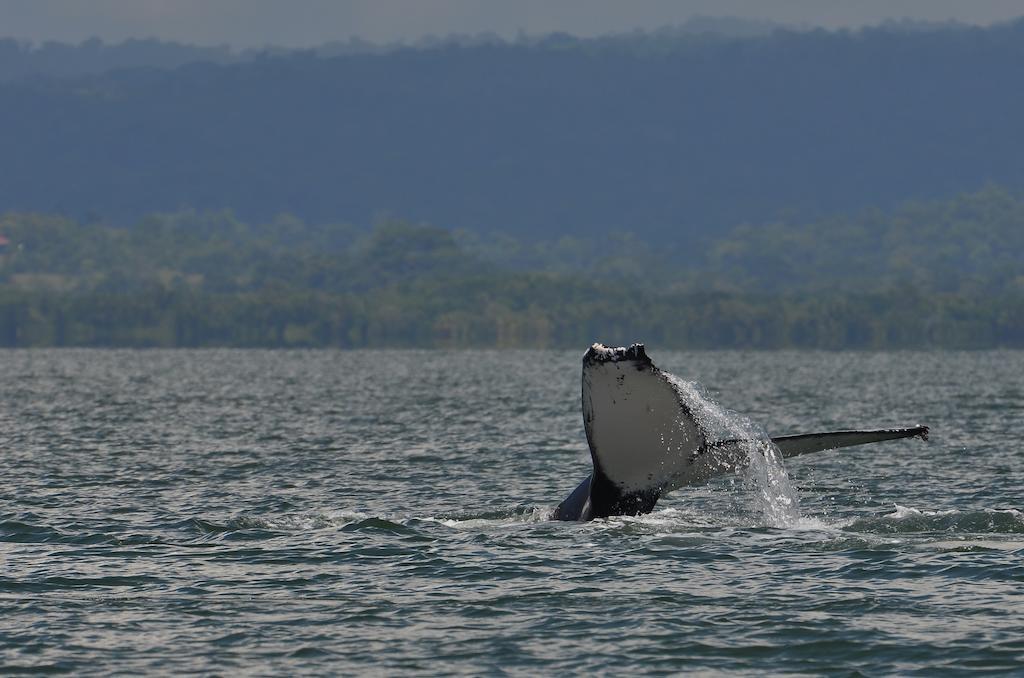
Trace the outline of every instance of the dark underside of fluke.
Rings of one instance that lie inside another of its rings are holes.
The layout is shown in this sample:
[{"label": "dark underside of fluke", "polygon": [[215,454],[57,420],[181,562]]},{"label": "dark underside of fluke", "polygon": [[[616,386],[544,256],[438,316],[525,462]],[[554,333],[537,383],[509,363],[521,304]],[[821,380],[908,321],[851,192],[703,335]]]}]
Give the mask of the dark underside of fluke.
[{"label": "dark underside of fluke", "polygon": [[[652,363],[642,344],[613,348],[594,343],[583,357],[582,390],[583,417],[594,471],[555,509],[554,520],[587,520],[618,515],[635,515],[651,512],[661,496],[680,487],[699,484],[745,464],[749,440],[735,439],[710,441],[672,379]],[[913,437],[928,440],[928,426],[824,432],[775,437],[771,439],[784,458],[826,450]]]}]

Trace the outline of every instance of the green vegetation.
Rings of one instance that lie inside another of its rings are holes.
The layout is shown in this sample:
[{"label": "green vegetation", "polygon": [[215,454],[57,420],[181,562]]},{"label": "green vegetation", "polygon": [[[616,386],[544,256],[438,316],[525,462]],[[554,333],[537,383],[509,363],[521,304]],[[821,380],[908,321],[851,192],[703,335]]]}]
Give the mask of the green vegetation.
[{"label": "green vegetation", "polygon": [[779,348],[1024,347],[1024,201],[1001,189],[992,188],[944,202],[907,204],[889,213],[870,211],[811,222],[744,225],[699,246],[704,264],[681,266],[674,257],[628,234],[606,238],[564,238],[550,242],[488,238],[389,219],[368,230],[346,225],[308,225],[286,215],[264,224],[245,224],[228,212],[152,215],[128,228],[35,214],[8,214],[0,223],[0,310],[0,346],[337,346],[341,347],[458,346],[582,346],[596,339],[615,343],[642,340],[668,348]]}]

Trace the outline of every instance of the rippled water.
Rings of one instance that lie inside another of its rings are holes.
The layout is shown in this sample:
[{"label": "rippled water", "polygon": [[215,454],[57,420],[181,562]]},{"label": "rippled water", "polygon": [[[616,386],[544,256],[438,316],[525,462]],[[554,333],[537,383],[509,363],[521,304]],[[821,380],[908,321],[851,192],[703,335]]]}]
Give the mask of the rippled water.
[{"label": "rippled water", "polygon": [[580,352],[0,351],[0,662],[7,671],[269,673],[492,673],[737,671],[903,673],[921,670],[1024,670],[1024,455],[1020,441],[1024,398],[1024,353],[670,353],[647,347],[658,366],[707,385],[713,397],[777,435],[835,428],[931,424],[931,441],[902,441],[792,459],[786,464],[799,501],[797,517],[773,520],[758,489],[737,475],[672,494],[650,516],[581,523],[547,522],[546,515],[590,470],[579,405]]}]

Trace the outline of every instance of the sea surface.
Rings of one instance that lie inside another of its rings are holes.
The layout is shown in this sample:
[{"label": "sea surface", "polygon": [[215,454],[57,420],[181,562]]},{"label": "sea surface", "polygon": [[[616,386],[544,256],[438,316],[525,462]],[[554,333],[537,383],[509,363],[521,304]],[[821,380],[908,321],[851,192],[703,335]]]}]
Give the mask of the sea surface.
[{"label": "sea surface", "polygon": [[550,511],[591,469],[580,415],[580,351],[196,351],[26,350],[0,351],[0,665],[4,672],[290,675],[676,673],[873,674],[1024,672],[1024,353],[670,352],[647,346],[655,363],[684,380],[703,383],[708,397],[776,435],[831,429],[929,424],[932,437],[828,452],[787,460],[789,498],[747,469],[668,495],[650,515],[577,523],[549,522]]}]

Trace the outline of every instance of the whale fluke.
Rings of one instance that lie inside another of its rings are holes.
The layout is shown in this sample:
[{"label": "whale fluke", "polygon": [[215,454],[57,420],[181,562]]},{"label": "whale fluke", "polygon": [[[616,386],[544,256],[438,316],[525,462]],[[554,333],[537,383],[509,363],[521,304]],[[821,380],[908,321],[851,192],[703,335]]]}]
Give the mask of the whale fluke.
[{"label": "whale fluke", "polygon": [[[617,515],[634,515],[651,512],[661,496],[680,487],[699,484],[744,464],[750,447],[741,439],[707,440],[711,434],[692,411],[677,381],[654,365],[642,344],[613,348],[594,343],[583,356],[582,385],[582,405],[584,425],[593,463],[592,473],[555,509],[555,520],[586,520]],[[909,428],[828,432],[784,436],[771,439],[785,458],[824,450],[909,437],[927,439],[928,427],[920,426]]]}]

